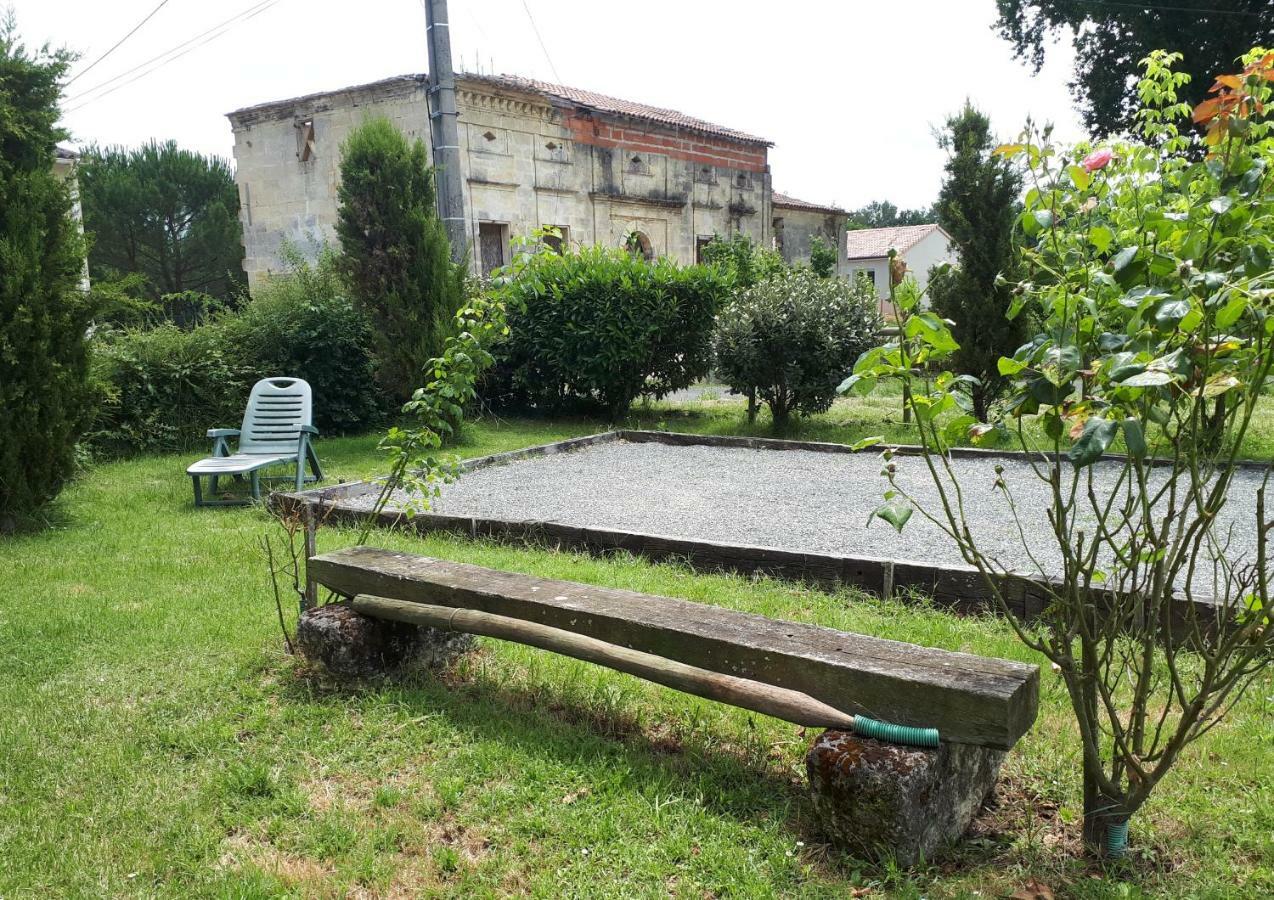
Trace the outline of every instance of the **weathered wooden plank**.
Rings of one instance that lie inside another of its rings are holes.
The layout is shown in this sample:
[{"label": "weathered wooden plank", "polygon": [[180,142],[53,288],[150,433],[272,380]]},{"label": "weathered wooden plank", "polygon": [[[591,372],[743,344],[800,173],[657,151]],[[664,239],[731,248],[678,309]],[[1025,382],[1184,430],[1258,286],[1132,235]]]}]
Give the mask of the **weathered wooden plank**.
[{"label": "weathered wooden plank", "polygon": [[1034,723],[1038,701],[1038,667],[846,633],[819,626],[774,620],[748,613],[675,599],[548,579],[366,547],[355,547],[314,557],[308,562],[320,583],[345,596],[364,594],[487,612],[559,628],[690,665],[803,693],[840,710],[904,724],[939,728],[946,740],[1008,749]]}]

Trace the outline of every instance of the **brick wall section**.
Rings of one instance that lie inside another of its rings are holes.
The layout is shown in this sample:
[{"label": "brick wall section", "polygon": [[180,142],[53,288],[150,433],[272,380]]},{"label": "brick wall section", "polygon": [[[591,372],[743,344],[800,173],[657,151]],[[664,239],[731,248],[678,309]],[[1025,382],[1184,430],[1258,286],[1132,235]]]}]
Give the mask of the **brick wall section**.
[{"label": "brick wall section", "polygon": [[634,123],[620,123],[601,120],[587,114],[567,113],[563,121],[577,142],[596,146],[659,154],[675,159],[757,173],[765,173],[767,165],[767,148],[761,145],[724,140],[697,133],[666,133],[641,129]]}]

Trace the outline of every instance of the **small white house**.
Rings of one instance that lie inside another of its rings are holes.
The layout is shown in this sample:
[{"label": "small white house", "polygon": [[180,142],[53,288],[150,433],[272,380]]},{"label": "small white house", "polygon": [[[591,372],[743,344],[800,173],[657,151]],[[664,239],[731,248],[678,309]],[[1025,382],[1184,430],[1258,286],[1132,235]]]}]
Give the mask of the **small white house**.
[{"label": "small white house", "polygon": [[846,232],[846,264],[851,278],[868,277],[873,281],[880,301],[882,314],[891,319],[893,313],[888,301],[889,295],[888,251],[893,248],[906,263],[908,274],[915,278],[922,289],[926,286],[931,268],[942,263],[958,263],[958,258],[949,234],[937,224],[854,230]]}]

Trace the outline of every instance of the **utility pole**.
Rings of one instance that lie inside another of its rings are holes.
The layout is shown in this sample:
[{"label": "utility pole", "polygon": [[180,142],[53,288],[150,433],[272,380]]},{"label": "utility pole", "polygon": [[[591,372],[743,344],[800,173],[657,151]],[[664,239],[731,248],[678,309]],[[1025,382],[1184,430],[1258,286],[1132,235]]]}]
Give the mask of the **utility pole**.
[{"label": "utility pole", "polygon": [[468,238],[464,216],[456,99],[449,30],[449,20],[446,0],[426,0],[427,35],[429,78],[428,90],[432,156],[436,178],[439,214],[448,234],[453,261],[460,262],[467,256]]}]

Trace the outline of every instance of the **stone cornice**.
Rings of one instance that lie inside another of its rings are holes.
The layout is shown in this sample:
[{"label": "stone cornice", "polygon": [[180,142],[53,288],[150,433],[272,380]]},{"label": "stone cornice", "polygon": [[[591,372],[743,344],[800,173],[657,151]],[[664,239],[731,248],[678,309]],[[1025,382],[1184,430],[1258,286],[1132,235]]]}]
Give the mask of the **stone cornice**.
[{"label": "stone cornice", "polygon": [[411,97],[418,94],[423,102],[427,84],[426,75],[410,75],[381,80],[376,82],[251,106],[228,113],[227,117],[235,128],[248,127],[262,122],[293,118],[304,118],[336,108],[352,107]]},{"label": "stone cornice", "polygon": [[487,111],[498,114],[511,115],[547,120],[553,119],[555,112],[554,108],[539,97],[533,94],[474,89],[460,84],[457,88],[457,104],[461,111],[465,109]]},{"label": "stone cornice", "polygon": [[594,200],[604,200],[613,202],[652,206],[673,209],[683,208],[686,204],[686,199],[666,199],[599,191],[592,191],[588,196]]}]

